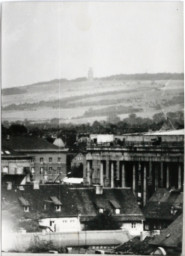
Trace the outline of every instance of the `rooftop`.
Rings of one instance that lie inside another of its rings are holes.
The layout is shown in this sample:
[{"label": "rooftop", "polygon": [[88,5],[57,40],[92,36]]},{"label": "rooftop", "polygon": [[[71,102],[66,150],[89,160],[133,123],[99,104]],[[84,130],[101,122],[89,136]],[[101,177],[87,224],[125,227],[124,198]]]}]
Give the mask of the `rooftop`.
[{"label": "rooftop", "polygon": [[153,195],[147,203],[143,210],[146,219],[158,219],[173,220],[177,218],[182,212],[183,196],[183,192],[181,192],[177,190],[168,190],[164,188],[159,188]]},{"label": "rooftop", "polygon": [[2,147],[5,147],[10,148],[15,151],[21,152],[36,151],[50,151],[54,152],[59,151],[63,151],[66,149],[61,149],[55,145],[41,138],[36,137],[32,136],[11,136],[7,139],[8,138],[2,138]]},{"label": "rooftop", "polygon": [[[29,213],[23,213],[27,215],[26,216],[31,218],[33,214],[37,212],[42,213],[47,217],[73,217],[81,215],[81,220],[84,221],[97,215],[98,211],[97,207],[110,210],[114,213],[114,209],[119,205],[120,210],[120,214],[116,216],[121,220],[119,221],[140,221],[144,219],[144,217],[141,211],[131,190],[129,189],[114,189],[106,188],[103,190],[103,194],[96,194],[94,187],[71,186],[63,185],[46,185],[40,185],[40,189],[33,189],[33,185],[25,185],[23,190],[15,189],[17,190],[7,190],[5,186],[2,189],[2,194],[3,202],[8,202],[16,206],[21,217],[23,210],[21,206],[19,198],[21,197],[25,199],[30,205],[30,209]],[[59,213],[55,211],[54,205],[61,205],[61,210]],[[110,203],[114,201],[114,206]]]}]

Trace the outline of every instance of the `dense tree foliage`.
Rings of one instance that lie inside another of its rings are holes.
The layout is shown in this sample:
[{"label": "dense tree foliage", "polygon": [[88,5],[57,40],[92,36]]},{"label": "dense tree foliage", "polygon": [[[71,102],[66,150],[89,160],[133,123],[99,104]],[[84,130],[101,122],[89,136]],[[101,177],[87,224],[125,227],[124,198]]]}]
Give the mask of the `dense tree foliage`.
[{"label": "dense tree foliage", "polygon": [[[28,133],[30,135],[38,136],[39,137],[43,137],[52,143],[54,137],[61,137],[67,147],[72,148],[78,150],[79,145],[75,144],[78,135],[81,134],[117,134],[117,135],[129,133],[137,133],[161,130],[159,129],[166,130],[180,129],[184,128],[184,114],[182,110],[177,112],[171,112],[165,113],[161,112],[154,114],[152,118],[148,118],[138,117],[134,112],[127,117],[120,121],[120,117],[109,115],[107,121],[95,121],[91,124],[87,123],[78,125],[69,123],[67,124],[59,123],[59,119],[52,119],[52,121],[43,123],[31,123],[27,120],[21,121],[23,122],[18,121],[15,123],[3,122],[2,129],[2,135],[4,136],[8,134],[13,135],[20,135]],[[79,146],[83,148],[83,145]]]}]

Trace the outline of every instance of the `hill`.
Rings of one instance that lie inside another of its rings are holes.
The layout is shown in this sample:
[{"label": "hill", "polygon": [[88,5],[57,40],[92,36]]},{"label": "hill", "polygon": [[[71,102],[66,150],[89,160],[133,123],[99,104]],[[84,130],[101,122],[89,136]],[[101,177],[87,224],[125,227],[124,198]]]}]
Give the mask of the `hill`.
[{"label": "hill", "polygon": [[2,90],[2,119],[12,121],[28,119],[37,122],[49,120],[55,118],[59,118],[62,122],[66,123],[70,122],[75,123],[92,122],[95,120],[105,120],[111,115],[117,115],[122,119],[132,113],[137,113],[138,116],[146,117],[150,117],[154,114],[161,111],[165,112],[182,110],[184,106],[184,97],[183,74],[177,74],[163,73],[161,74],[145,74],[119,75],[103,78],[97,78],[92,81],[82,78],[72,80],[60,79],[28,85],[21,87],[8,88]]}]

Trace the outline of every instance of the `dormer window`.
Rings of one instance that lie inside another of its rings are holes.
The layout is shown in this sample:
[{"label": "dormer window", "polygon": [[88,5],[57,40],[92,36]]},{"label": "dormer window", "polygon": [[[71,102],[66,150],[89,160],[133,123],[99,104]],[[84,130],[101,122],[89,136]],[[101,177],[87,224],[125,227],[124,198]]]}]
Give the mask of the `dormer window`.
[{"label": "dormer window", "polygon": [[120,214],[120,209],[115,209],[115,214]]},{"label": "dormer window", "polygon": [[29,206],[24,206],[24,212],[29,212],[30,208],[29,210]]},{"label": "dormer window", "polygon": [[114,200],[111,200],[109,201],[111,205],[114,209],[114,213],[116,214],[120,214],[121,207],[119,203],[118,202]]},{"label": "dormer window", "polygon": [[30,210],[30,205],[28,201],[24,198],[23,197],[19,197],[20,204],[24,207],[23,208],[24,212],[29,212]]},{"label": "dormer window", "polygon": [[60,212],[61,210],[62,203],[60,201],[57,197],[53,196],[51,197],[50,197],[54,205],[55,210],[56,212]]},{"label": "dormer window", "polygon": [[55,211],[58,212],[62,211],[61,210],[61,206],[60,205],[56,205],[55,207]]},{"label": "dormer window", "polygon": [[173,206],[172,206],[170,211],[172,215],[175,215],[177,213],[177,209]]},{"label": "dormer window", "polygon": [[99,208],[99,213],[103,213],[104,211],[104,209],[103,208]]}]

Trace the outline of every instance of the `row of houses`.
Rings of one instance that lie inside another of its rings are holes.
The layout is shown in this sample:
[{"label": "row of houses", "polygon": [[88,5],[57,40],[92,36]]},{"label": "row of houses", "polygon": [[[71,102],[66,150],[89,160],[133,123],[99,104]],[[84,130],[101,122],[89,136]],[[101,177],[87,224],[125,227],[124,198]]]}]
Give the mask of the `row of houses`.
[{"label": "row of houses", "polygon": [[[39,227],[46,232],[70,232],[86,230],[95,217],[108,210],[119,224],[121,229],[126,231],[133,236],[139,235],[143,232],[150,235],[166,228],[182,215],[183,187],[183,136],[162,136],[156,135],[151,137],[135,136],[125,136],[123,144],[118,143],[110,145],[111,141],[105,142],[105,137],[99,140],[87,145],[86,152],[70,153],[59,140],[52,144],[42,139],[26,136],[7,137],[2,140],[1,162],[2,166],[2,204],[5,213],[3,219],[10,218],[13,224],[17,221],[39,219]],[[69,167],[82,171],[83,184],[69,186],[61,184],[66,178]],[[108,136],[109,141],[114,138]],[[68,156],[70,156],[70,163],[68,163]]]}]

